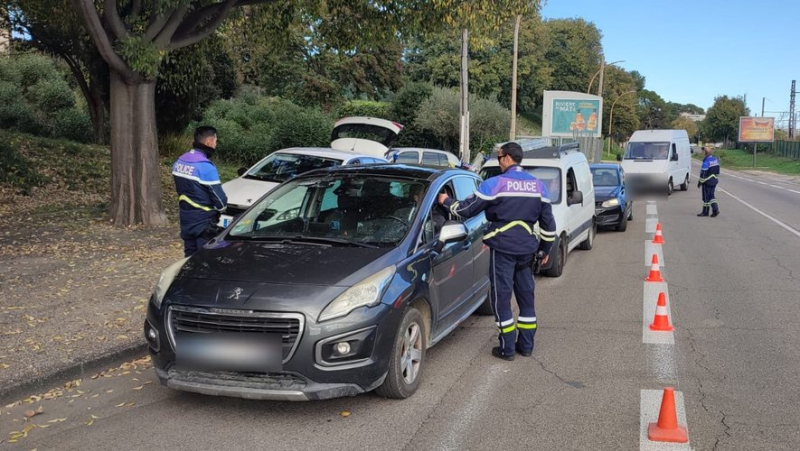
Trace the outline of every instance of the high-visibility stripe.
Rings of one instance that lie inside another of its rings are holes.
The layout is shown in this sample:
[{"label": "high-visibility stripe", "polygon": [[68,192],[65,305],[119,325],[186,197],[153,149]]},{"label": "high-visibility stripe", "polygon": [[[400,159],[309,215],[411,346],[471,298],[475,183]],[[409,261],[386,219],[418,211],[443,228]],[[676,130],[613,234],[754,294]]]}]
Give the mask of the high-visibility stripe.
[{"label": "high-visibility stripe", "polygon": [[516,326],[512,324],[512,325],[509,326],[504,328],[500,328],[501,333],[505,334],[508,333],[513,332],[516,328]]},{"label": "high-visibility stripe", "polygon": [[540,237],[541,241],[552,242],[556,241],[555,240],[555,237],[542,236]]},{"label": "high-visibility stripe", "polygon": [[536,317],[525,317],[521,316],[517,318],[519,322],[529,322],[527,323],[535,322],[537,321]]},{"label": "high-visibility stripe", "polygon": [[489,233],[484,236],[484,239],[489,239],[498,234],[506,231],[516,226],[520,226],[524,228],[529,234],[533,235],[535,233],[528,224],[520,220],[516,220],[518,221],[513,221],[500,228],[496,229]]},{"label": "high-visibility stripe", "polygon": [[171,175],[194,181],[204,185],[215,185],[222,184],[220,180],[207,181],[203,180],[198,177],[192,176],[175,171],[173,171]]},{"label": "high-visibility stripe", "polygon": [[484,200],[493,200],[499,197],[518,197],[539,198],[543,202],[549,203],[551,202],[549,198],[545,197],[538,193],[527,193],[503,192],[493,195],[487,195],[476,191],[475,195],[480,198]]},{"label": "high-visibility stripe", "polygon": [[518,323],[517,326],[520,329],[532,330],[537,328],[537,324],[530,324]]},{"label": "high-visibility stripe", "polygon": [[500,322],[496,322],[496,325],[501,328],[509,325],[514,323],[514,319],[513,318],[506,321]]},{"label": "high-visibility stripe", "polygon": [[540,230],[541,235],[554,236],[556,235],[556,232],[554,231]]},{"label": "high-visibility stripe", "polygon": [[189,197],[185,195],[181,195],[178,200],[187,202],[190,205],[198,209],[205,211],[211,211],[212,209],[208,207],[198,204],[190,199]]}]

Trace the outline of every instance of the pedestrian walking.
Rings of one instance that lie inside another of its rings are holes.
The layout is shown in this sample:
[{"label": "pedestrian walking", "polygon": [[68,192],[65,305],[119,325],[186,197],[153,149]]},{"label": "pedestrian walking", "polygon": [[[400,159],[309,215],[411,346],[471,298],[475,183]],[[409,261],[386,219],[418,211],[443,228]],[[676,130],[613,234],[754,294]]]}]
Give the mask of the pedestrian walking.
[{"label": "pedestrian walking", "polygon": [[703,209],[697,216],[709,216],[709,210],[711,210],[710,217],[715,217],[719,215],[719,209],[717,201],[715,197],[715,191],[718,181],[720,167],[720,163],[718,158],[713,155],[713,147],[704,146],[702,149],[705,155],[702,164],[697,186],[702,189]]},{"label": "pedestrian walking", "polygon": [[[546,263],[555,237],[556,226],[547,189],[544,183],[528,173],[520,166],[523,156],[522,148],[515,142],[504,144],[498,151],[497,157],[502,173],[483,182],[475,193],[462,201],[455,201],[446,194],[439,194],[438,202],[459,217],[472,217],[484,212],[490,224],[482,241],[490,248],[490,260],[491,304],[499,334],[499,346],[493,348],[492,355],[505,360],[514,360],[516,353],[526,356],[532,355],[537,324],[534,301],[535,284],[532,272],[534,258],[538,251],[543,254],[542,263]],[[510,301],[513,292],[519,307],[519,315],[515,323]],[[538,222],[540,231],[538,237],[533,226]]]},{"label": "pedestrian walking", "polygon": [[223,190],[217,168],[210,160],[217,146],[217,132],[212,126],[202,126],[195,129],[193,148],[179,157],[173,165],[172,172],[179,201],[180,235],[184,242],[184,250],[186,258],[195,253],[215,235],[220,212],[224,211],[227,205],[227,198]]}]

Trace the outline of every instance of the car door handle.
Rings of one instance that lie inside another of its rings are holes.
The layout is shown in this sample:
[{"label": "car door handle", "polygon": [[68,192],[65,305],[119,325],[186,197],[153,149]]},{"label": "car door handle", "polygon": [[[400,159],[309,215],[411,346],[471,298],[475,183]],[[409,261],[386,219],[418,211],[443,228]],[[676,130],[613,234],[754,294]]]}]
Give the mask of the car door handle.
[{"label": "car door handle", "polygon": [[464,241],[464,250],[468,250],[471,247],[472,241],[468,239]]}]

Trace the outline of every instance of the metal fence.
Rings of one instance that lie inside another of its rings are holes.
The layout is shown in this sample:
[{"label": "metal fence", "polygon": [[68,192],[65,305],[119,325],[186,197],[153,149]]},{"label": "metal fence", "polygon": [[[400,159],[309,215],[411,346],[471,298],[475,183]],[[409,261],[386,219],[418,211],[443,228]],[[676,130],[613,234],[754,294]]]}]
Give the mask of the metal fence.
[{"label": "metal fence", "polygon": [[775,141],[772,146],[770,153],[775,155],[793,159],[800,160],[800,141]]}]

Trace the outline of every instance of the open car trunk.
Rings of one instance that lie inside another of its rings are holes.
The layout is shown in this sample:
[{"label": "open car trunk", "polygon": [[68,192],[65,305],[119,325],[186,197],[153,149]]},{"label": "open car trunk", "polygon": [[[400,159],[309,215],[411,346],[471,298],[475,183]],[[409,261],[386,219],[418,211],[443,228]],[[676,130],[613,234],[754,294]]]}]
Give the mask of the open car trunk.
[{"label": "open car trunk", "polygon": [[336,122],[331,136],[331,149],[357,152],[383,158],[391,145],[395,142],[400,132],[403,128],[403,125],[383,119],[367,117],[346,117]]}]

